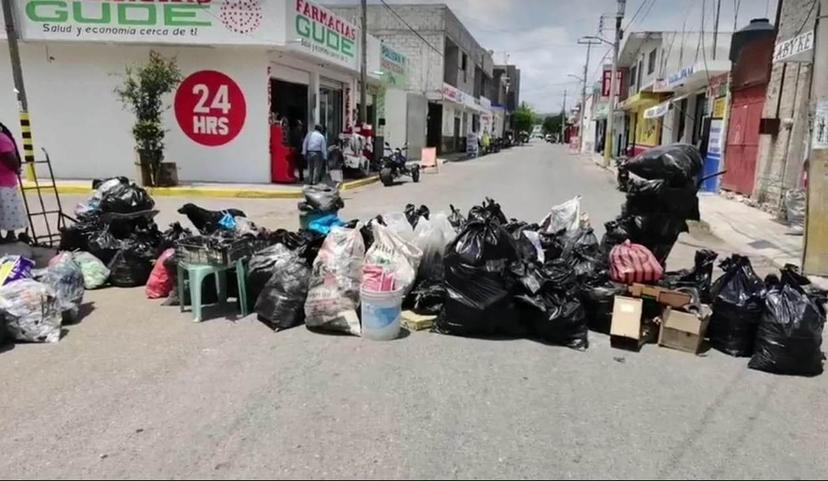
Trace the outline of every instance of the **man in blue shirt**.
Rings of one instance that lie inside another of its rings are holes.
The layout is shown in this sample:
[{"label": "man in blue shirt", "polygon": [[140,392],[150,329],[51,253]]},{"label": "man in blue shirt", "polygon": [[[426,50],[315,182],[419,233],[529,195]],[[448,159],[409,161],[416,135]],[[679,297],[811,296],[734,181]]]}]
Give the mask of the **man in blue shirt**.
[{"label": "man in blue shirt", "polygon": [[327,157],[327,150],[326,139],[323,133],[324,129],[321,125],[316,125],[313,131],[308,134],[305,139],[303,145],[302,153],[306,160],[309,169],[308,176],[308,180],[312,186],[321,182],[325,174],[325,169]]}]

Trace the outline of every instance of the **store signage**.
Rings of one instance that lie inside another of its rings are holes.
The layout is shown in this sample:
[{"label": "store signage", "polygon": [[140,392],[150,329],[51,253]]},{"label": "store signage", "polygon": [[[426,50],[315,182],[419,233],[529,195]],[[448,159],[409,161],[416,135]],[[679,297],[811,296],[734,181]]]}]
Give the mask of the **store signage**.
[{"label": "store signage", "polygon": [[288,0],[288,43],[317,56],[321,56],[345,66],[356,68],[357,64],[358,44],[357,40],[359,32],[356,26],[338,16],[328,9],[306,0]]},{"label": "store signage", "polygon": [[381,47],[381,64],[382,78],[387,85],[403,89],[407,88],[408,82],[408,60],[406,56],[383,44]]},{"label": "store signage", "polygon": [[444,100],[448,100],[455,103],[462,104],[466,104],[465,96],[466,96],[463,92],[456,88],[448,84],[444,84],[441,91]]},{"label": "store signage", "polygon": [[682,85],[686,82],[688,78],[692,76],[695,72],[695,66],[683,67],[680,71],[673,74],[668,77],[668,84],[670,87],[674,87]]},{"label": "store signage", "polygon": [[175,44],[273,44],[279,40],[273,35],[284,30],[274,25],[266,25],[267,20],[282,17],[274,14],[275,4],[268,0],[146,0],[136,1],[114,0],[22,0],[17,4],[23,40],[97,41],[106,42],[151,42]]},{"label": "store signage", "polygon": [[787,40],[777,43],[774,50],[773,59],[773,63],[784,62],[813,62],[814,36],[814,31],[812,30]]},{"label": "store signage", "polygon": [[645,110],[644,115],[644,119],[655,119],[659,118],[664,117],[669,110],[669,102],[665,102]]},{"label": "store signage", "polygon": [[177,90],[174,103],[175,115],[180,128],[190,139],[199,144],[210,147],[216,147],[224,145],[235,139],[244,127],[247,112],[245,96],[237,83],[227,75],[216,71],[207,70],[194,73],[185,79]]},{"label": "store signage", "polygon": [[[610,97],[610,88],[612,73],[611,65],[608,69],[606,66],[603,72],[602,83],[602,97]],[[617,69],[616,74],[617,81],[616,84],[615,94],[617,97],[621,95],[623,80],[623,71]]]}]

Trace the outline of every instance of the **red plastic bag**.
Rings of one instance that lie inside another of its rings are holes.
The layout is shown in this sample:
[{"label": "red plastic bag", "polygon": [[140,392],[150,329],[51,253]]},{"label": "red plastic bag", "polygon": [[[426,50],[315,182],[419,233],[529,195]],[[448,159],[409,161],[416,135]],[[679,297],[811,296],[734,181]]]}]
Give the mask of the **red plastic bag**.
[{"label": "red plastic bag", "polygon": [[610,252],[610,275],[612,280],[626,284],[654,282],[660,280],[664,274],[663,268],[651,251],[641,244],[633,244],[628,240],[623,243],[615,246]]},{"label": "red plastic bag", "polygon": [[171,248],[166,250],[162,254],[156,261],[146,286],[146,294],[149,299],[159,299],[168,297],[175,284],[175,272],[166,266],[167,261],[174,256],[175,250]]}]

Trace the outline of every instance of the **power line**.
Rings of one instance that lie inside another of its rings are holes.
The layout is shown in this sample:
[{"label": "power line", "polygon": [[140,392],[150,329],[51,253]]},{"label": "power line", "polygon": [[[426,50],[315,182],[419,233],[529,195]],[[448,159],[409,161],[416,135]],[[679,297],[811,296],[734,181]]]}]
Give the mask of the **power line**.
[{"label": "power line", "polygon": [[418,32],[412,27],[384,0],[380,0],[381,3],[402,23],[412,32],[434,51],[441,56],[444,56],[444,53],[435,47]]},{"label": "power line", "polygon": [[638,16],[644,6],[650,0],[643,0],[639,7],[631,18],[630,20],[624,28],[623,26],[623,30],[628,30],[629,28]]}]

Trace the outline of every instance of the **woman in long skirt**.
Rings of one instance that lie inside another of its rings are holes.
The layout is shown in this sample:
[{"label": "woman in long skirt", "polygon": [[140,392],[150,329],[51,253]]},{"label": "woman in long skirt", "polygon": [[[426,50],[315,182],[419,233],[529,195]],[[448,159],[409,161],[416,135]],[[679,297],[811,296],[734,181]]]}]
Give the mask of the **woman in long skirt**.
[{"label": "woman in long skirt", "polygon": [[20,189],[18,183],[18,174],[20,170],[21,160],[16,144],[11,133],[4,124],[0,123],[0,235],[5,232],[5,239],[10,240],[15,238],[15,231],[25,230],[28,226],[28,221]]}]

